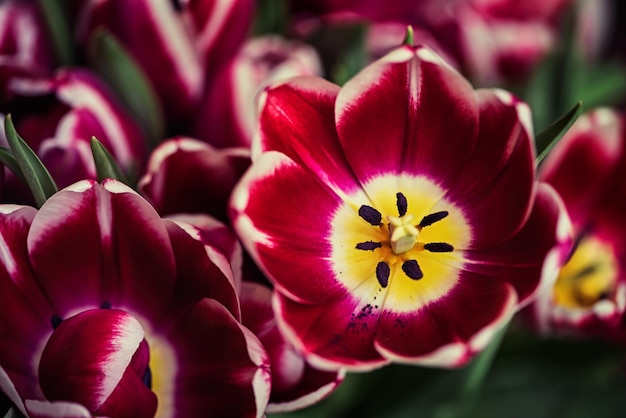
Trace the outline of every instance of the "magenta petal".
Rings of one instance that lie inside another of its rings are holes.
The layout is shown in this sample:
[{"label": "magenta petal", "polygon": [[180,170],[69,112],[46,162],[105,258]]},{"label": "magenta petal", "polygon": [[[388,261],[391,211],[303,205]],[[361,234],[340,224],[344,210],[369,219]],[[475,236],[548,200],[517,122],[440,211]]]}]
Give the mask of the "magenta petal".
[{"label": "magenta petal", "polygon": [[337,130],[344,150],[352,168],[359,179],[364,182],[379,174],[405,172],[416,175],[424,175],[439,183],[445,188],[452,186],[474,146],[478,129],[478,111],[474,91],[464,78],[446,65],[431,51],[423,47],[404,47],[396,50],[363,70],[343,87],[337,98],[336,111]]},{"label": "magenta petal", "polygon": [[521,228],[530,212],[534,185],[534,155],[532,141],[532,128],[529,108],[509,93],[499,90],[477,90],[476,94],[480,108],[480,123],[477,144],[463,171],[463,175],[458,178],[447,196],[464,208],[464,212],[473,228],[473,234],[470,248],[479,248],[496,244],[509,238]]},{"label": "magenta petal", "polygon": [[83,69],[63,69],[57,73],[55,80],[56,88],[56,95],[59,101],[78,111],[88,120],[83,123],[90,125],[99,125],[98,129],[91,128],[91,133],[81,139],[87,143],[92,136],[102,132],[102,136],[97,137],[126,170],[136,169],[142,165],[147,152],[146,147],[146,140],[140,126],[128,115],[126,110],[110,90],[106,84],[93,73]]},{"label": "magenta petal", "polygon": [[159,96],[168,116],[177,121],[188,121],[200,98],[204,82],[203,65],[200,61],[191,34],[194,29],[188,28],[172,2],[167,0],[142,0],[130,2],[117,0],[107,0],[96,2],[89,2],[84,6],[79,25],[79,36],[85,45],[98,27],[104,27],[116,37],[138,63],[150,80]]},{"label": "magenta petal", "polygon": [[54,306],[56,314],[62,317],[82,309],[97,307],[106,302],[115,307],[130,307],[134,312],[153,317],[161,314],[169,301],[174,284],[175,265],[170,242],[163,222],[149,204],[129,188],[113,180],[106,180],[102,185],[92,182],[80,182],[54,195],[44,204],[35,218],[28,237],[28,249],[33,267],[40,285]]},{"label": "magenta petal", "polygon": [[275,286],[298,300],[321,303],[344,294],[347,290],[337,280],[330,265],[331,245],[328,238],[333,214],[340,203],[340,199],[321,184],[309,172],[280,153],[268,152],[260,156],[233,192],[231,203],[231,216],[235,230],[245,246],[270,279],[275,279]]},{"label": "magenta petal", "polygon": [[622,152],[624,136],[624,128],[619,116],[614,111],[607,109],[598,109],[580,117],[574,125],[566,134],[548,156],[540,167],[539,175],[542,180],[552,185],[562,198],[575,226],[579,229],[585,227],[590,215],[594,212],[599,201],[606,193],[613,194],[614,171]]},{"label": "magenta petal", "polygon": [[178,137],[164,142],[154,150],[149,160],[147,173],[139,181],[139,190],[154,206],[161,215],[177,213],[206,213],[226,221],[226,207],[229,196],[233,188],[250,164],[249,150],[241,148],[234,148],[219,150],[205,143],[190,138]]},{"label": "magenta petal", "polygon": [[216,416],[262,416],[269,397],[270,387],[269,361],[261,344],[248,329],[244,327],[219,303],[210,299],[203,299],[190,310],[169,333],[167,337],[176,354],[176,362],[175,389],[167,403],[171,411],[163,410],[164,415],[175,417]]},{"label": "magenta petal", "polygon": [[[144,338],[144,330],[136,319],[126,312],[114,309],[96,309],[83,312],[62,322],[51,336],[42,354],[39,369],[39,380],[43,391],[47,399],[55,401],[72,401],[83,405],[93,412],[99,415],[123,417],[148,417],[153,415],[156,410],[156,397],[143,382],[143,372],[139,376],[131,363]],[[142,368],[144,373],[148,366],[147,359]]]},{"label": "magenta petal", "polygon": [[416,312],[403,314],[386,312],[381,315],[376,334],[375,348],[386,358],[394,361],[445,367],[461,366],[471,359],[473,355],[485,348],[493,335],[511,317],[515,310],[517,299],[515,291],[509,284],[503,281],[487,280],[480,276],[467,272],[462,272],[458,283],[451,292],[439,300],[424,307]]},{"label": "magenta petal", "polygon": [[30,418],[93,418],[92,414],[83,406],[75,403],[59,401],[60,402],[51,402],[35,400],[26,400],[25,404]]},{"label": "magenta petal", "polygon": [[184,18],[194,23],[196,35],[196,47],[201,57],[201,61],[207,70],[211,71],[218,67],[215,63],[223,63],[237,51],[249,33],[255,11],[255,2],[251,0],[190,0],[182,2]]},{"label": "magenta petal", "polygon": [[358,188],[359,184],[351,170],[338,140],[334,118],[335,101],[340,88],[320,78],[302,77],[267,89],[260,100],[259,132],[253,147],[253,159],[257,159],[259,152],[272,151],[280,151],[300,165],[310,169],[333,189],[349,192]]},{"label": "magenta petal", "polygon": [[18,392],[25,398],[38,398],[42,396],[38,387],[36,365],[42,346],[52,330],[51,319],[54,311],[33,277],[26,247],[27,234],[36,212],[35,208],[10,205],[1,205],[0,210],[0,342],[0,365]]},{"label": "magenta petal", "polygon": [[192,225],[197,228],[198,236],[202,242],[208,245],[219,248],[226,257],[232,270],[235,288],[239,290],[242,280],[243,256],[243,249],[237,237],[230,227],[211,216],[200,213],[194,214],[188,214],[182,213],[168,216],[167,219]]},{"label": "magenta petal", "polygon": [[236,292],[234,279],[230,264],[221,250],[202,239],[202,231],[189,224],[166,221],[165,222],[172,246],[176,264],[176,277],[177,281],[172,310],[168,315],[171,320],[173,312],[180,313],[203,298],[209,298],[217,300],[229,310],[234,317],[239,318],[240,314],[239,303]]},{"label": "magenta petal", "polygon": [[570,250],[572,242],[571,224],[560,198],[550,186],[544,183],[539,183],[534,204],[530,215],[523,227],[516,235],[507,241],[482,250],[472,250],[463,252],[466,259],[464,268],[476,273],[509,282],[516,290],[520,304],[524,304],[545,284],[552,283],[558,273],[559,268],[565,260]]},{"label": "magenta petal", "polygon": [[272,377],[272,391],[266,412],[273,413],[290,411],[312,405],[330,394],[342,382],[344,373],[323,371],[317,370],[306,362],[290,343],[285,340],[279,332],[271,305],[272,293],[270,289],[257,283],[244,282],[241,291],[242,315],[242,321],[261,341],[270,356]]},{"label": "magenta petal", "polygon": [[337,370],[344,367],[354,370],[370,370],[390,363],[376,351],[373,344],[378,332],[379,313],[376,307],[370,304],[360,303],[348,295],[323,305],[306,305],[295,302],[286,297],[279,292],[275,292],[274,306],[279,326],[285,336],[305,357],[314,366],[327,370]]}]

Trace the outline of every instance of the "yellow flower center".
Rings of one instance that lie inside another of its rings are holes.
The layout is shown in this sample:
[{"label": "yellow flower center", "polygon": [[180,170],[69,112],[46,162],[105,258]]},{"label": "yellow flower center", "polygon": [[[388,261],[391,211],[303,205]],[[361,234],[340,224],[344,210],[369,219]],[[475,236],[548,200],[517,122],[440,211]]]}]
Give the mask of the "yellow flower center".
[{"label": "yellow flower center", "polygon": [[[445,199],[443,190],[425,177],[399,176],[381,176],[364,186],[369,200],[367,204],[355,205],[347,204],[339,208],[333,219],[333,231],[331,239],[333,245],[332,264],[336,277],[352,294],[363,301],[381,303],[373,308],[384,305],[386,309],[401,312],[413,311],[443,296],[455,286],[463,261],[463,250],[471,240],[471,231],[461,210]],[[355,201],[361,200],[362,196],[356,196]]]},{"label": "yellow flower center", "polygon": [[563,267],[560,272],[554,288],[554,300],[557,305],[569,308],[589,308],[599,301],[611,297],[615,292],[618,274],[618,264],[611,246],[591,236],[582,239],[569,260]]}]

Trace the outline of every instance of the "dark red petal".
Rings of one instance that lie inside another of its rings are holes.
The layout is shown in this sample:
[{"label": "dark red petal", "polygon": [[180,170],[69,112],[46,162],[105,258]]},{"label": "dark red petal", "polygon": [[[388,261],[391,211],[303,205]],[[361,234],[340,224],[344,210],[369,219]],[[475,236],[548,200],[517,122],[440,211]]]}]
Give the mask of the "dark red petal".
[{"label": "dark red petal", "polygon": [[472,240],[468,247],[473,249],[491,246],[509,238],[521,228],[531,210],[534,181],[534,155],[532,143],[532,130],[529,108],[510,94],[500,90],[478,90],[477,95],[480,107],[480,124],[477,145],[472,155],[468,157],[466,167],[446,197],[462,207],[469,223],[472,227]]},{"label": "dark red petal", "polygon": [[266,406],[270,391],[270,380],[269,361],[263,347],[255,336],[239,323],[222,305],[212,299],[204,299],[190,309],[166,337],[174,350],[176,358],[176,369],[173,393],[167,394],[158,393],[160,401],[164,404],[163,414],[174,417],[217,416],[261,416]]},{"label": "dark red petal", "polygon": [[41,396],[38,386],[36,365],[42,346],[52,331],[51,318],[54,312],[46,297],[42,292],[33,276],[26,247],[27,235],[36,212],[35,208],[12,205],[1,205],[0,210],[0,342],[0,367],[7,373],[7,378],[23,398],[37,398]]},{"label": "dark red petal", "polygon": [[81,182],[52,196],[42,207],[33,222],[28,239],[28,249],[33,267],[39,284],[53,305],[57,314],[63,318],[81,309],[100,306],[105,301],[116,307],[131,307],[134,312],[151,317],[159,316],[167,306],[174,286],[175,263],[170,242],[163,222],[151,206],[128,187],[111,180],[106,180],[102,185],[92,182]]},{"label": "dark red petal", "polygon": [[330,394],[343,380],[343,373],[337,372],[320,371],[308,364],[289,342],[285,340],[279,332],[271,305],[272,293],[270,289],[265,286],[256,283],[244,282],[241,290],[242,318],[243,324],[249,328],[260,340],[270,356],[272,377],[272,391],[266,412],[273,413],[290,411],[308,406],[319,401]]},{"label": "dark red petal", "polygon": [[153,151],[148,166],[148,171],[141,179],[138,186],[140,191],[153,205],[161,215],[177,213],[208,213],[223,221],[227,219],[226,212],[228,198],[233,188],[250,164],[249,151],[242,148],[235,148],[220,150],[214,148],[208,144],[184,137],[177,137],[164,142]]},{"label": "dark red petal", "polygon": [[51,402],[35,400],[26,400],[25,405],[28,412],[28,416],[32,418],[93,418],[92,414],[84,406],[74,403],[61,401],[55,402]]},{"label": "dark red petal", "polygon": [[236,292],[234,279],[230,264],[219,248],[214,247],[202,239],[201,231],[189,224],[179,223],[172,221],[165,221],[172,246],[176,264],[176,286],[173,299],[173,306],[167,318],[172,319],[172,315],[179,314],[202,299],[207,297],[216,300],[226,307],[236,319],[240,317],[239,303]]},{"label": "dark red petal", "polygon": [[564,263],[572,245],[572,234],[570,221],[559,197],[551,187],[544,183],[540,183],[537,189],[536,198],[530,215],[527,221],[519,232],[509,240],[491,247],[475,251],[464,251],[466,262],[463,268],[485,276],[509,282],[516,290],[520,303],[524,304],[530,299],[546,284],[552,283],[558,273],[560,266]]},{"label": "dark red petal", "polygon": [[196,29],[187,26],[180,15],[176,11],[172,2],[165,0],[142,0],[130,2],[115,0],[107,0],[88,4],[83,10],[78,26],[78,38],[86,45],[90,38],[99,27],[103,27],[110,31],[129,52],[141,67],[154,87],[168,116],[177,122],[188,121],[199,101],[204,84],[204,67],[200,60],[192,34]]},{"label": "dark red petal", "polygon": [[144,338],[144,330],[136,319],[126,312],[114,309],[96,309],[86,311],[65,320],[59,325],[48,341],[42,354],[39,366],[39,380],[46,399],[54,401],[69,401],[81,404],[97,415],[124,417],[151,417],[156,411],[157,398],[143,382],[143,374],[149,365],[145,357],[141,375],[137,374],[135,367],[131,367],[131,363]]},{"label": "dark red petal", "polygon": [[422,47],[403,47],[394,51],[363,70],[343,87],[337,98],[336,109],[336,124],[342,146],[353,170],[362,183],[380,174],[403,172],[414,175],[423,175],[445,188],[452,187],[474,146],[478,129],[478,110],[473,89],[462,76],[446,65],[431,51]]},{"label": "dark red petal", "polygon": [[349,295],[326,304],[320,305],[306,305],[295,302],[286,297],[279,292],[275,292],[274,305],[278,323],[286,339],[290,341],[305,357],[310,363],[320,368],[328,370],[337,370],[343,367],[353,370],[370,370],[384,365],[390,362],[373,349],[377,331],[379,318],[378,306],[357,302]]},{"label": "dark red petal", "polygon": [[330,258],[332,251],[328,237],[332,228],[331,221],[336,208],[340,205],[340,199],[321,184],[308,171],[278,152],[267,152],[260,157],[246,174],[233,193],[231,200],[233,225],[243,243],[255,260],[277,287],[299,300],[322,303],[345,293],[346,289],[336,278],[332,268]]},{"label": "dark red petal", "polygon": [[389,360],[418,364],[451,367],[463,365],[487,345],[493,335],[512,315],[515,310],[517,300],[515,290],[505,281],[486,280],[482,277],[468,272],[462,272],[457,285],[447,295],[415,312],[403,314],[386,312],[381,315],[377,330],[375,344],[378,351]]},{"label": "dark red petal", "polygon": [[258,136],[253,144],[253,159],[258,158],[259,153],[269,151],[278,151],[283,153],[301,166],[309,169],[325,183],[333,189],[348,192],[356,190],[360,187],[349,166],[338,139],[335,126],[334,109],[339,87],[320,78],[312,77],[300,77],[267,89],[260,99],[259,130]]},{"label": "dark red petal", "polygon": [[577,121],[559,142],[546,158],[540,168],[539,174],[542,180],[552,185],[562,198],[569,214],[578,230],[585,227],[595,211],[600,201],[607,193],[612,194],[616,191],[613,187],[616,166],[623,150],[624,130],[624,123],[614,111],[606,109],[599,109],[582,116]]}]

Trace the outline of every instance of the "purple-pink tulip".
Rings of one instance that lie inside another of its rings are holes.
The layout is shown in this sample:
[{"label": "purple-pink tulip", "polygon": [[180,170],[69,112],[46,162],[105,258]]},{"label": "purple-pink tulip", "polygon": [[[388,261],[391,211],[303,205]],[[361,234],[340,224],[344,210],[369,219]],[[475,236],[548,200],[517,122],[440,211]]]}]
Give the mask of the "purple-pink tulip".
[{"label": "purple-pink tulip", "polygon": [[466,80],[428,48],[403,46],[369,66],[340,88],[320,78],[299,78],[269,87],[260,99],[259,132],[253,147],[253,164],[233,192],[231,203],[232,222],[245,247],[276,287],[274,305],[279,326],[286,337],[313,365],[325,368],[371,369],[393,361],[454,367],[465,363],[488,344],[491,338],[521,306],[533,299],[540,284],[555,279],[562,256],[570,247],[569,221],[553,188],[536,182],[531,117],[528,106],[503,90],[474,90]]},{"label": "purple-pink tulip", "polygon": [[546,290],[532,307],[532,312],[540,331],[547,333],[586,334],[607,336],[614,333],[626,310],[626,224],[623,219],[626,208],[626,188],[624,184],[626,173],[626,118],[612,109],[600,108],[581,116],[553,150],[540,169],[540,177],[552,185],[562,198],[573,224],[575,233],[575,245],[554,286]]},{"label": "purple-pink tulip", "polygon": [[207,237],[206,232],[184,222],[161,219],[147,202],[129,188],[114,180],[106,180],[101,184],[91,181],[79,182],[53,195],[38,211],[29,206],[0,205],[0,388],[25,415],[33,417],[70,417],[110,416],[121,417],[262,416],[270,391],[269,359],[259,340],[241,323],[236,281],[227,258]]},{"label": "purple-pink tulip", "polygon": [[[147,146],[144,133],[103,81],[87,69],[69,68],[60,70],[51,78],[42,79],[24,78],[14,78],[9,86],[14,98],[5,111],[12,114],[17,131],[39,156],[60,188],[83,179],[96,179],[97,173],[90,146],[90,140],[93,135],[102,143],[127,173],[136,176],[144,166],[147,155]],[[9,175],[3,193],[3,201],[24,202],[24,189],[15,177]],[[6,145],[6,138],[2,138],[3,145]]]},{"label": "purple-pink tulip", "polygon": [[87,45],[92,35],[100,28],[110,31],[129,52],[143,70],[158,94],[169,123],[179,132],[188,132],[188,124],[194,120],[209,80],[222,64],[235,54],[249,30],[254,10],[254,2],[250,0],[141,0],[129,2],[124,0],[86,1],[80,13],[78,24],[78,37],[80,42]]},{"label": "purple-pink tulip", "polygon": [[213,145],[219,148],[232,147],[250,147],[256,124],[256,97],[263,87],[279,80],[297,76],[321,76],[322,68],[318,55],[311,46],[298,42],[286,40],[276,36],[266,36],[248,40],[233,59],[223,67],[212,84],[204,103],[200,116],[196,122],[196,137],[205,138]]}]

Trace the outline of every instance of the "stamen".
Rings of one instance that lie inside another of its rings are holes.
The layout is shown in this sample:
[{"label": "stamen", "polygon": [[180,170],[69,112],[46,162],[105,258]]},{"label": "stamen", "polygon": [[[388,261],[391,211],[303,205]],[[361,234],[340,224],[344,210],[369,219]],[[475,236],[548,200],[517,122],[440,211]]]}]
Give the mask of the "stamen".
[{"label": "stamen", "polygon": [[398,192],[396,195],[397,199],[396,205],[397,203],[398,212],[400,217],[406,215],[408,208],[408,203],[406,198],[402,193]]},{"label": "stamen", "polygon": [[105,300],[105,301],[102,302],[100,306],[100,309],[110,309],[112,306],[110,302]]},{"label": "stamen", "polygon": [[454,248],[453,246],[447,243],[441,242],[435,242],[431,243],[428,243],[424,245],[424,249],[431,252],[451,252],[455,249]]},{"label": "stamen", "polygon": [[145,386],[149,388],[147,389],[152,389],[152,373],[150,367],[147,367],[143,377],[142,380]]},{"label": "stamen", "polygon": [[369,223],[374,226],[379,226],[382,221],[382,215],[379,211],[372,207],[367,205],[362,205],[359,209],[359,216]]},{"label": "stamen", "polygon": [[377,264],[376,269],[376,276],[379,283],[383,288],[387,288],[390,272],[390,268],[389,266],[386,262],[382,261]]},{"label": "stamen", "polygon": [[418,280],[423,278],[423,273],[419,265],[416,260],[406,260],[402,265],[402,269],[406,275],[410,278],[414,280]]},{"label": "stamen", "polygon": [[357,243],[356,245],[356,249],[369,251],[373,251],[376,249],[381,247],[383,245],[379,242],[367,241],[368,242]]},{"label": "stamen", "polygon": [[55,329],[62,323],[63,319],[59,316],[55,314],[54,313],[51,317],[50,321],[53,329]]},{"label": "stamen", "polygon": [[436,222],[437,222],[443,219],[449,215],[449,211],[440,211],[425,216],[423,217],[418,226],[421,228],[429,226]]}]

